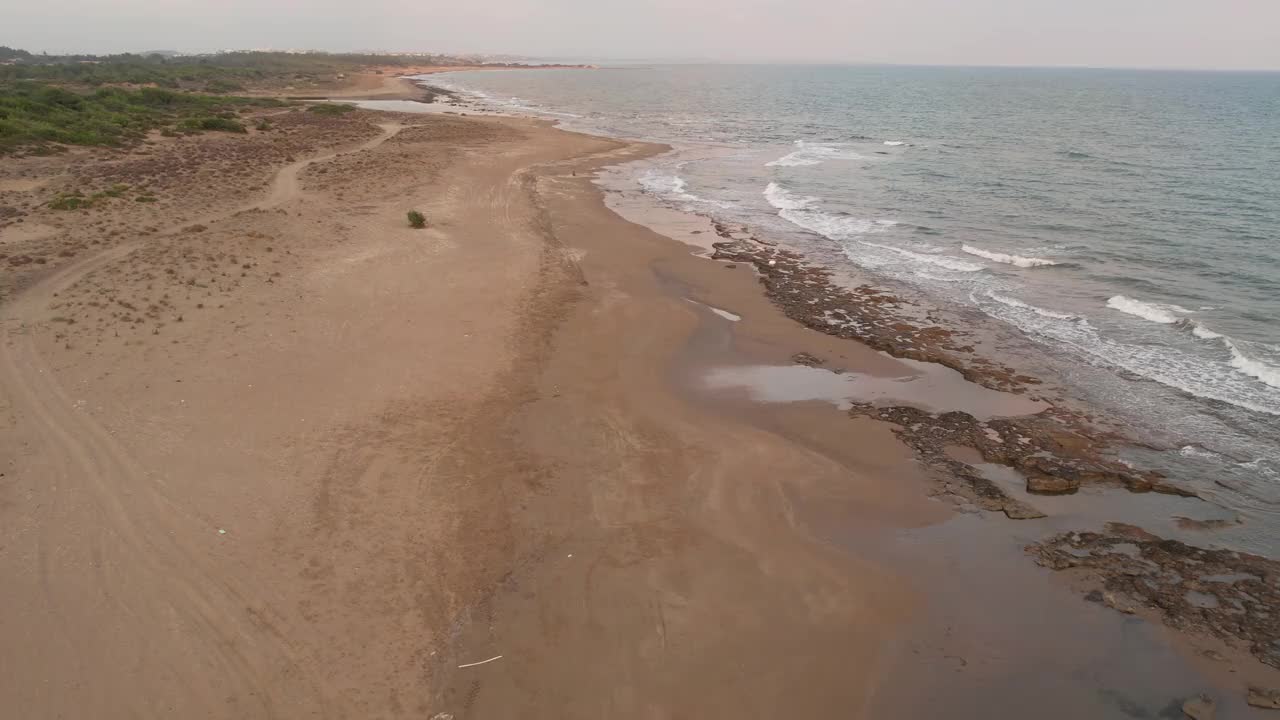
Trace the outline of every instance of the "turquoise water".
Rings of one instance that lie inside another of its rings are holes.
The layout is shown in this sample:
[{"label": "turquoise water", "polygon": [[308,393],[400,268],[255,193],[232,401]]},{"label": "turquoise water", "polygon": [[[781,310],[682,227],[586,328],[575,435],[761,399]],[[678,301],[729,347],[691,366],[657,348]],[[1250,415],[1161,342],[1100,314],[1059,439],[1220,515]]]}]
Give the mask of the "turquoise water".
[{"label": "turquoise water", "polygon": [[1279,516],[1280,505],[1280,74],[1169,72],[1105,70],[684,65],[577,71],[462,72],[437,79],[507,108],[547,114],[571,128],[669,142],[676,151],[632,170],[634,189],[671,206],[743,223],[855,278],[909,292],[982,338],[983,347],[1062,386],[1063,392],[1153,440],[1165,450],[1135,452],[1134,461],[1160,467],[1249,516]]}]

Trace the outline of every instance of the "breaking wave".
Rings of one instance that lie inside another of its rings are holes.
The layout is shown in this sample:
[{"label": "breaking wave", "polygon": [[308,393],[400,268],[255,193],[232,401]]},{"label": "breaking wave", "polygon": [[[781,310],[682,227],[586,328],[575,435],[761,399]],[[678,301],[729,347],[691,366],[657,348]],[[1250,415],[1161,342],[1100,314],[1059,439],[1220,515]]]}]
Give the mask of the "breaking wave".
[{"label": "breaking wave", "polygon": [[1166,324],[1174,324],[1183,320],[1178,314],[1190,312],[1186,309],[1176,305],[1166,305],[1143,302],[1123,295],[1117,295],[1108,299],[1106,307],[1155,323]]},{"label": "breaking wave", "polygon": [[813,143],[798,139],[795,143],[796,150],[784,156],[765,164],[770,167],[793,167],[818,165],[828,160],[862,160],[866,157],[847,147],[837,144],[827,144]]},{"label": "breaking wave", "polygon": [[1018,267],[1029,268],[1059,265],[1056,261],[1040,258],[1019,256],[991,251],[965,244],[961,246],[964,252],[995,262],[1013,265]]}]

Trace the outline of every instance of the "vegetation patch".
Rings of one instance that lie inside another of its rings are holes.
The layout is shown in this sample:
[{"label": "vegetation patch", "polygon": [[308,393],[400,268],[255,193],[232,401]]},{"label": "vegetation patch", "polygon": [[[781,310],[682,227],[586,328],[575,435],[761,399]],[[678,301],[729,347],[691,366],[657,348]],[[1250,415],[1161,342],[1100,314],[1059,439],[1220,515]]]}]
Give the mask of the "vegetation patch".
[{"label": "vegetation patch", "polygon": [[109,199],[122,197],[131,187],[124,184],[116,184],[105,190],[99,191],[87,196],[79,190],[60,193],[47,204],[51,209],[60,210],[75,210],[93,207]]},{"label": "vegetation patch", "polygon": [[25,82],[0,87],[0,155],[24,148],[37,151],[51,149],[50,145],[119,146],[139,141],[151,129],[172,130],[176,127],[184,132],[218,131],[245,132],[244,125],[234,119],[236,109],[280,106],[280,102],[272,99],[219,96],[180,92],[150,87],[137,90],[106,88],[84,93],[44,84]]},{"label": "vegetation patch", "polygon": [[326,103],[324,104],[313,105],[308,108],[308,111],[319,115],[330,116],[340,116],[354,111],[359,109],[354,105],[339,103]]},{"label": "vegetation patch", "polygon": [[408,223],[412,228],[421,229],[426,227],[426,217],[420,212],[416,210],[412,210],[407,213]]}]

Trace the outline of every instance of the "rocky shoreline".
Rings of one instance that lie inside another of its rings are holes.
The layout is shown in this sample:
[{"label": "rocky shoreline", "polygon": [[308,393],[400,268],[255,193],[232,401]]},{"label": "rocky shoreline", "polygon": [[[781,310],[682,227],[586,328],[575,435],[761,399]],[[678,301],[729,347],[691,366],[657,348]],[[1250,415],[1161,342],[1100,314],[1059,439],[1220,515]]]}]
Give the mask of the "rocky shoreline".
[{"label": "rocky shoreline", "polygon": [[1058,535],[1026,547],[1038,564],[1056,571],[1088,572],[1097,587],[1086,593],[1085,600],[1102,603],[1125,614],[1156,613],[1165,625],[1178,630],[1207,634],[1246,647],[1259,661],[1280,669],[1280,617],[1273,612],[1280,604],[1280,562],[1250,554],[1220,549],[1204,549],[1160,537],[1133,526],[1112,522],[1103,533],[1075,532]]},{"label": "rocky shoreline", "polygon": [[[1071,494],[1084,485],[1120,487],[1136,493],[1155,492],[1192,497],[1196,493],[1171,483],[1154,470],[1139,470],[1109,456],[1114,449],[1132,441],[1097,425],[1082,413],[1056,406],[1033,415],[983,421],[959,410],[935,415],[912,407],[853,406],[851,416],[866,416],[894,423],[896,433],[931,467],[943,472],[943,482],[986,509],[1003,511],[1011,518],[1024,519],[1044,516],[1037,510],[1011,496],[969,464],[950,458],[945,449],[958,445],[976,450],[985,461],[1010,466],[1025,475],[1028,493],[1046,495]],[[858,341],[896,357],[941,364],[959,372],[968,380],[994,390],[1023,394],[1040,381],[975,354],[973,347],[962,343],[954,332],[937,325],[916,325],[903,321],[898,312],[910,302],[867,284],[850,289],[835,284],[830,271],[807,262],[803,256],[749,235],[744,237],[718,222],[715,231],[725,240],[713,244],[713,259],[753,266],[768,297],[792,319],[818,332]],[[820,365],[822,360],[808,357],[802,362]]]}]

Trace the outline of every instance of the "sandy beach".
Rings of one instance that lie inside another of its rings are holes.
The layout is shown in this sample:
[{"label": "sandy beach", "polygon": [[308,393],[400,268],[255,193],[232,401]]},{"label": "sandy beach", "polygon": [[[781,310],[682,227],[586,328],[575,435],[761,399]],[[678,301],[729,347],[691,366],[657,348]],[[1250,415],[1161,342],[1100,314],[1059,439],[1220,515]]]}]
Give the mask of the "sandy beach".
[{"label": "sandy beach", "polygon": [[[0,179],[0,205],[14,210],[0,228],[4,337],[0,347],[0,578],[0,705],[10,717],[409,718],[560,718],[935,717],[949,703],[960,717],[1088,717],[1100,707],[1164,708],[1205,691],[1217,697],[1219,717],[1253,717],[1246,688],[1280,686],[1257,648],[1269,635],[1216,632],[1212,617],[1169,630],[1173,609],[1081,600],[1111,576],[1103,566],[1054,573],[1055,546],[1040,567],[1021,549],[1054,527],[1052,502],[941,474],[930,460],[983,464],[963,440],[926,444],[896,430],[920,424],[851,409],[810,384],[841,376],[894,381],[919,369],[874,347],[807,327],[772,291],[770,268],[789,267],[724,228],[698,229],[678,241],[615,213],[592,178],[601,168],[663,152],[664,147],[574,134],[533,119],[358,111],[334,117],[276,108],[270,129],[235,137],[158,138],[129,152],[89,150],[6,161]],[[935,383],[890,399],[993,418],[1041,411],[1026,396],[972,383],[941,365]],[[44,207],[59,190],[142,187],[154,203],[121,199],[71,214]],[[422,91],[396,76],[364,75],[331,98],[415,99]],[[1010,517],[1051,516],[1033,532]],[[429,226],[415,231],[404,220],[415,208]],[[771,401],[760,388],[800,394]]]}]

